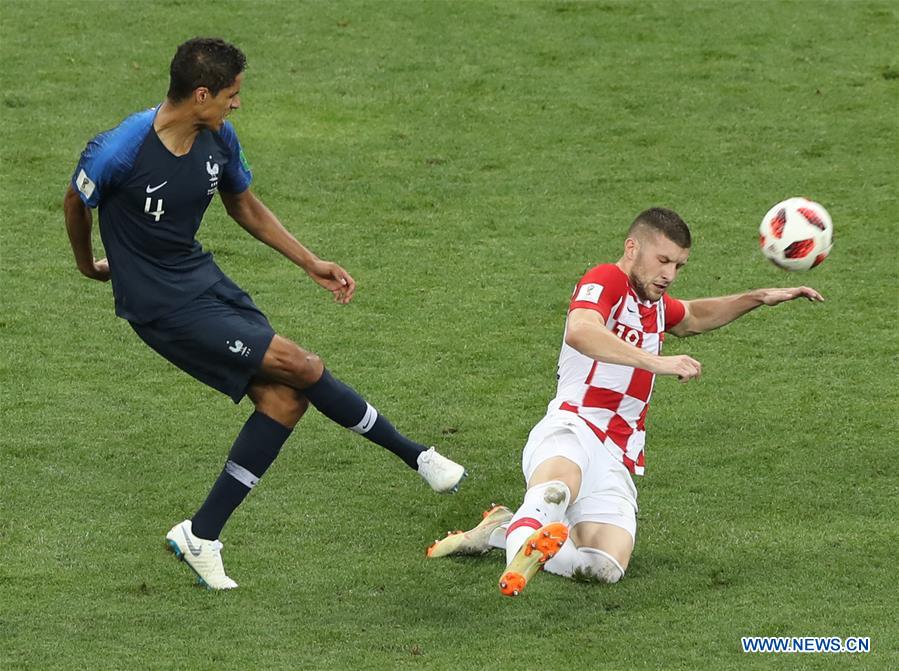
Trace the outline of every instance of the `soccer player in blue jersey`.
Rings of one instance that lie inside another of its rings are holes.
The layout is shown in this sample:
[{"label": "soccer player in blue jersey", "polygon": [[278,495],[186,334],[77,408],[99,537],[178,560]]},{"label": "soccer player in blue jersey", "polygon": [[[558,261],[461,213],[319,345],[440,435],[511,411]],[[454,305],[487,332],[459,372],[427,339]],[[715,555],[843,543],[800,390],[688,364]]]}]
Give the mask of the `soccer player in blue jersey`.
[{"label": "soccer player in blue jersey", "polygon": [[[463,467],[399,433],[391,423],[354,390],[330,374],[319,357],[276,333],[252,299],[223,273],[195,237],[207,207],[217,191],[229,215],[254,237],[281,253],[345,305],[354,297],[355,280],[339,265],[321,259],[300,243],[250,189],[252,177],[236,134],[226,117],[238,107],[246,60],[240,49],[220,39],[196,38],[180,45],[171,63],[169,92],[162,104],[130,116],[115,128],[93,138],[82,153],[64,200],[65,222],[78,269],[90,279],[112,282],[116,314],[127,320],[142,340],[177,367],[239,402],[246,394],[256,408],[236,438],[222,472],[195,516],[174,526],[165,537],[169,548],[189,565],[204,585],[217,590],[238,587],[224,572],[219,535],[226,521],[269,467],[310,403],[325,416],[395,453],[437,492],[455,492],[466,473]],[[92,247],[92,212],[99,208],[99,229],[107,257],[95,260]]]}]

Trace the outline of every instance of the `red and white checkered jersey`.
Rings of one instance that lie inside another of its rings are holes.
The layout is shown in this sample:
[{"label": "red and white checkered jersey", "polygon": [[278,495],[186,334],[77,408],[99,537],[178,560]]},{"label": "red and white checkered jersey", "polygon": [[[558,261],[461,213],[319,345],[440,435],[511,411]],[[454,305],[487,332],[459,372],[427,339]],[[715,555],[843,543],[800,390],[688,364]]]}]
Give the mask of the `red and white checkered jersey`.
[{"label": "red and white checkered jersey", "polygon": [[[595,361],[567,345],[564,340],[559,358],[557,395],[548,407],[573,412],[586,422],[601,443],[635,475],[644,474],[645,419],[654,383],[654,374],[646,370],[628,366]],[[631,286],[627,275],[616,264],[602,264],[588,270],[573,292],[568,311],[580,308],[598,311],[609,330],[627,343],[655,354],[660,353],[665,331],[680,322],[685,316],[684,304],[666,294],[657,302],[641,301]]]}]

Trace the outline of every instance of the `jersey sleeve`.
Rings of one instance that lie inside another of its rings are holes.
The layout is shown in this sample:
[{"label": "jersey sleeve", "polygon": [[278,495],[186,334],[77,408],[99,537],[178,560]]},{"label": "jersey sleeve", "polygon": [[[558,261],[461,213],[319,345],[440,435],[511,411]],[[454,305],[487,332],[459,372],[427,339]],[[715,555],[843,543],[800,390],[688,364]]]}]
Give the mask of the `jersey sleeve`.
[{"label": "jersey sleeve", "polygon": [[223,174],[218,186],[220,191],[237,194],[243,192],[248,189],[252,181],[252,173],[234,129],[230,122],[225,122],[220,132],[220,137],[230,155],[230,159],[224,167]]},{"label": "jersey sleeve", "polygon": [[569,311],[580,308],[594,310],[600,313],[604,320],[608,320],[615,306],[626,296],[628,288],[627,276],[614,264],[603,264],[590,269],[581,279],[576,287],[569,305]]},{"label": "jersey sleeve", "polygon": [[111,145],[110,131],[98,135],[89,142],[82,153],[78,164],[72,177],[71,184],[87,207],[96,208],[104,195],[114,187],[119,167],[116,157]]},{"label": "jersey sleeve", "polygon": [[96,208],[104,197],[125,177],[133,166],[137,154],[152,125],[156,108],[151,108],[132,115],[115,128],[99,134],[90,141],[82,153],[71,180],[71,185],[88,207]]},{"label": "jersey sleeve", "polygon": [[683,320],[686,314],[686,309],[683,302],[670,296],[666,293],[663,298],[665,321],[665,329],[666,331],[675,326]]}]

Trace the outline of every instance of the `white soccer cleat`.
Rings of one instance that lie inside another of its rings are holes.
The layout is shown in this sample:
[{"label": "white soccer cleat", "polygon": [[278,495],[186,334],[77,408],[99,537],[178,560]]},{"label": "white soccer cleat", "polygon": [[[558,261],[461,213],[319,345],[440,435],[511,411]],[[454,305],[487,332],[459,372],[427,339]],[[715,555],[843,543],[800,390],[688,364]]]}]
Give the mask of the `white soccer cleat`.
[{"label": "white soccer cleat", "polygon": [[433,446],[432,447],[426,451],[421,453],[417,458],[418,472],[434,491],[441,493],[455,493],[466,476],[467,472],[464,467],[440,455]]},{"label": "white soccer cleat", "polygon": [[448,532],[445,538],[437,540],[427,549],[426,554],[428,558],[435,558],[453,555],[480,555],[486,553],[496,546],[491,543],[491,538],[496,531],[506,525],[513,518],[513,513],[508,507],[492,504],[490,508],[483,513],[481,522],[471,530],[465,531]]},{"label": "white soccer cleat", "polygon": [[211,589],[224,590],[237,588],[238,584],[226,575],[224,570],[220,552],[223,546],[219,540],[207,540],[196,537],[192,532],[192,524],[190,520],[186,520],[171,529],[166,535],[166,543],[169,550],[175,554],[177,558],[185,562],[197,576],[197,582]]}]

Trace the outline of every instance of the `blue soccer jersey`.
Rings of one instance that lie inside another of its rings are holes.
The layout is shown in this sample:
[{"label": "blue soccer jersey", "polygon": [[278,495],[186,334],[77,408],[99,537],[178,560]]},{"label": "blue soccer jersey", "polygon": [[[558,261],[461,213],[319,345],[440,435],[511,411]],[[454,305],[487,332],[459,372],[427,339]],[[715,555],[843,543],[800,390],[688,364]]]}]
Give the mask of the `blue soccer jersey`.
[{"label": "blue soccer jersey", "polygon": [[162,143],[153,127],[157,107],[130,116],[114,129],[100,134],[87,144],[72,179],[72,185],[87,206],[99,209],[100,232],[109,262],[117,315],[135,323],[147,323],[184,305],[224,277],[209,252],[205,252],[195,237],[203,216],[216,190],[240,194],[250,186],[252,175],[243,158],[239,141],[231,124],[226,121],[218,133],[204,128],[197,136],[190,151],[185,156],[174,156]]}]

